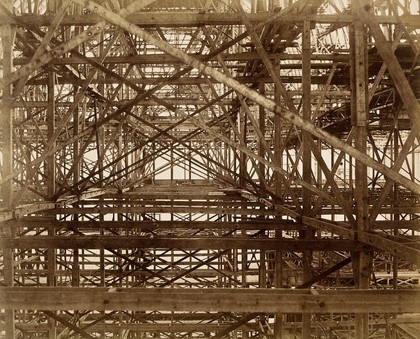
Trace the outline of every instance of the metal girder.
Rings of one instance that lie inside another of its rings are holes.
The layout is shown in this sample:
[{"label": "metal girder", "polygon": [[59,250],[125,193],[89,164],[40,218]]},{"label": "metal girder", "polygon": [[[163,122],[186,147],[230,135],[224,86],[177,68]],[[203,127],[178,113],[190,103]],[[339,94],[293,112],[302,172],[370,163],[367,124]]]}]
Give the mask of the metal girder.
[{"label": "metal girder", "polygon": [[128,310],[145,311],[149,310],[174,311],[204,311],[208,310],[232,312],[297,313],[364,313],[382,311],[388,313],[398,313],[402,312],[415,313],[420,312],[420,306],[417,299],[418,291],[408,290],[344,290],[336,291],[330,290],[320,291],[314,294],[309,290],[255,289],[190,289],[142,288],[117,288],[111,289],[103,288],[51,287],[0,287],[0,307],[4,309],[33,309],[56,310],[68,309],[77,310]]}]

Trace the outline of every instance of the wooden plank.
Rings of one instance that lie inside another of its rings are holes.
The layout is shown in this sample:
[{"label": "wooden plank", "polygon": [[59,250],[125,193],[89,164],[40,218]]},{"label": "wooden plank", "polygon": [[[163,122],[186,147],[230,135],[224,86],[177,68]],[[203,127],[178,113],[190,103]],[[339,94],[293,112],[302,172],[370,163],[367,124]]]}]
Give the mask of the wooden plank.
[{"label": "wooden plank", "polygon": [[[165,12],[152,12],[147,11],[129,15],[127,18],[129,22],[144,27],[156,26],[163,27],[194,27],[204,25],[238,25],[242,23],[240,15],[236,13],[207,13],[185,12],[176,14]],[[288,13],[287,16],[282,17],[281,23],[289,24],[308,20],[320,23],[337,23],[350,24],[353,20],[352,15],[340,14],[318,14],[306,15],[295,13]],[[66,15],[60,24],[64,26],[75,25],[93,25],[97,23],[101,20],[100,16],[93,14],[88,15]],[[55,16],[50,14],[37,15],[33,14],[25,14],[24,18],[29,21],[38,26],[50,26],[53,21]],[[247,13],[247,18],[254,24],[260,23],[272,17],[272,13],[268,12],[262,13]],[[419,27],[417,15],[402,15],[401,20],[406,24],[413,25]],[[383,15],[376,18],[379,23],[392,24],[397,24],[399,20],[390,16]],[[4,15],[0,15],[0,24],[19,24],[19,21],[12,17]],[[18,18],[24,16],[17,16]]]},{"label": "wooden plank", "polygon": [[304,290],[262,289],[192,289],[148,288],[116,288],[110,289],[102,288],[46,287],[0,287],[0,308],[7,309],[78,310],[117,310],[148,311],[152,310],[171,311],[207,311],[285,313],[359,313],[376,312],[380,309],[382,313],[420,312],[420,304],[418,300],[418,291],[412,290],[367,290],[327,291],[321,290],[316,294]]}]

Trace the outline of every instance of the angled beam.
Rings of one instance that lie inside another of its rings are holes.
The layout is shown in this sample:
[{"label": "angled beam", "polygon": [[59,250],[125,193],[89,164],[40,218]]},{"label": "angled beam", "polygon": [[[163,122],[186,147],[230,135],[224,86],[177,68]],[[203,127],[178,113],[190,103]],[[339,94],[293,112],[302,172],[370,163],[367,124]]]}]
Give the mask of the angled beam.
[{"label": "angled beam", "polygon": [[[59,57],[63,54],[75,48],[81,44],[91,39],[91,37],[96,36],[105,29],[108,25],[106,21],[101,21],[84,31],[74,38],[38,56],[38,58],[32,60],[27,64],[16,71],[5,76],[0,81],[0,88],[3,88],[17,80],[28,76],[36,70],[53,60],[55,58]],[[118,12],[121,16],[125,17],[155,1],[156,0],[137,0]],[[10,12],[0,3],[0,11],[5,15],[10,17]]]},{"label": "angled beam", "polygon": [[218,333],[214,336],[211,338],[218,339],[222,338],[227,335],[231,332],[237,329],[246,324],[250,321],[256,318],[259,314],[257,313],[251,313],[241,318],[235,323],[227,327],[227,328],[217,332]]},{"label": "angled beam", "polygon": [[351,263],[351,257],[349,257],[332,266],[323,272],[315,276],[296,287],[296,288],[301,289],[309,288],[309,287],[323,279],[340,269],[347,265]]},{"label": "angled beam", "polygon": [[268,71],[269,75],[272,77],[277,90],[279,91],[286,105],[290,111],[296,113],[295,107],[285,87],[282,82],[279,74],[273,65],[267,53],[265,48],[251,23],[248,19],[245,13],[239,0],[235,0],[235,6],[238,11],[255,47],[263,62]]},{"label": "angled beam", "polygon": [[93,339],[97,338],[90,335],[90,334],[85,331],[81,329],[76,325],[70,322],[51,311],[43,310],[42,312],[50,318],[54,319],[54,320],[59,322],[65,326],[66,327],[70,329],[74,332],[78,334],[83,338],[89,339]]},{"label": "angled beam", "polygon": [[[246,97],[269,110],[278,114],[291,123],[304,130],[309,132],[315,137],[324,140],[333,146],[345,152],[367,166],[371,167],[376,170],[417,194],[420,194],[420,186],[392,169],[382,164],[338,138],[319,128],[290,111],[278,105],[273,101],[262,96],[253,90],[205,64],[181,51],[171,46],[165,42],[153,36],[139,27],[131,24],[126,20],[117,14],[114,14],[98,4],[88,0],[73,0],[74,2],[86,7],[95,13],[103,17],[110,22],[143,39],[153,44],[165,52],[174,56],[180,59],[190,66],[195,68],[205,74],[214,78],[237,91]],[[259,161],[263,161],[278,172],[281,169],[251,152],[243,150]],[[216,137],[227,139],[219,133]],[[319,194],[326,195],[321,190]],[[200,127],[209,130],[200,124]],[[232,140],[227,140],[230,145]]]},{"label": "angled beam", "polygon": [[365,6],[358,11],[360,17],[369,28],[370,33],[375,40],[375,47],[377,48],[385,63],[396,87],[400,95],[401,100],[403,101],[417,134],[420,133],[420,118],[418,113],[420,110],[420,106],[406,77],[401,67],[397,58],[393,52],[392,45],[388,42],[383,33],[375,16],[371,11],[371,6]]},{"label": "angled beam", "polygon": [[[48,30],[43,39],[38,46],[29,63],[31,62],[34,63],[36,59],[42,55],[46,50],[58,28],[66,13],[67,9],[71,2],[71,0],[65,0],[62,4],[59,12],[57,12],[51,24],[48,28]],[[21,78],[17,83],[14,89],[14,96],[18,96],[28,79],[30,74],[28,74]]]},{"label": "angled beam", "polygon": [[182,278],[182,277],[186,276],[197,269],[202,266],[207,265],[216,259],[217,259],[227,253],[228,253],[229,250],[222,250],[224,251],[220,251],[214,255],[194,266],[182,272],[181,272],[174,277],[162,284],[160,287],[164,287],[168,286],[177,280]]}]

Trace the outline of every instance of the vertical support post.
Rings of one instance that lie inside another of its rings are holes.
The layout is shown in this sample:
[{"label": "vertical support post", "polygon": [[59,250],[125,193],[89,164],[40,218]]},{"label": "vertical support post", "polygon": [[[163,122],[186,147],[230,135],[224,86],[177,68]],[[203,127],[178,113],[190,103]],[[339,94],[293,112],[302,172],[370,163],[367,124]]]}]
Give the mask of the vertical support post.
[{"label": "vertical support post", "polygon": [[[9,177],[13,171],[13,148],[12,144],[13,140],[12,135],[12,105],[13,101],[12,96],[12,85],[9,85],[4,88],[2,95],[2,101],[0,107],[0,127],[2,131],[3,144],[2,161],[2,174],[3,178]],[[14,40],[14,31],[11,25],[3,25],[0,30],[2,39],[3,59],[3,77],[7,76],[12,72],[13,64],[12,56]],[[9,209],[13,206],[11,206],[13,199],[12,180],[10,179],[4,182],[1,187],[1,196],[3,199],[3,207]],[[12,10],[12,2],[8,0],[5,5],[9,10]]]},{"label": "vertical support post", "polygon": [[[239,171],[240,175],[239,180],[239,185],[242,187],[246,186],[245,185],[245,181],[247,170],[246,166],[246,162],[247,162],[245,153],[241,152],[240,151],[239,162]],[[239,113],[239,130],[240,134],[239,137],[243,139],[242,140],[246,145],[246,130],[247,126],[246,121],[246,114],[243,108],[241,106]]]},{"label": "vertical support post", "polygon": [[[262,135],[265,136],[265,121],[266,115],[265,110],[263,106],[259,106],[259,127]],[[264,140],[260,140],[259,145],[259,154],[261,157],[265,157]],[[259,86],[259,93],[262,95],[266,94],[265,93],[265,88],[264,83],[260,83]],[[265,176],[265,165],[262,163],[259,164],[261,174]],[[265,181],[261,181],[260,184],[263,185]]]},{"label": "vertical support post", "polygon": [[[47,255],[48,257],[48,274],[47,278],[48,286],[56,286],[56,250],[54,247],[50,247],[49,246]],[[56,320],[50,317],[48,319],[49,334],[48,338],[51,339],[56,339],[56,333],[57,335],[56,326]],[[55,234],[55,228],[51,227],[48,231],[48,235],[50,236],[54,236]]]},{"label": "vertical support post", "polygon": [[[14,286],[14,252],[13,248],[3,248],[4,268],[4,281],[7,286]],[[14,314],[15,314],[14,310],[7,309],[5,312],[5,338],[15,338],[15,319]]]},{"label": "vertical support post", "polygon": [[[311,54],[310,21],[306,20],[303,22],[302,45],[302,116],[304,120],[311,121]],[[306,131],[302,131],[302,153],[303,169],[302,176],[304,181],[311,184],[312,178],[312,169],[311,148],[312,136]],[[312,251],[303,251],[303,277],[304,281],[309,281],[312,275],[311,271]],[[311,216],[311,209],[312,205],[311,200],[311,192],[307,189],[303,188],[303,216]],[[302,317],[302,338],[310,338],[311,334],[310,314],[304,314]],[[313,236],[313,231],[302,231],[301,236],[306,239],[311,239]]]},{"label": "vertical support post", "polygon": [[[394,255],[392,258],[392,278],[393,284],[392,288],[396,290],[398,287],[398,256]],[[398,160],[399,152],[399,131],[397,123],[394,129],[393,150],[393,163]],[[389,326],[386,327],[389,332],[387,338],[396,339],[396,331],[394,326],[391,326],[391,330],[389,331]],[[399,195],[398,184],[394,183],[394,201],[397,202],[399,201]],[[400,220],[400,215],[396,212],[393,216],[393,220],[396,221]],[[396,226],[393,231],[394,236],[399,236],[399,230]],[[395,313],[391,315],[393,319],[396,319],[399,314]],[[413,166],[415,163],[413,160]]]},{"label": "vertical support post", "polygon": [[[174,144],[175,143],[171,142],[170,153],[170,180],[171,184],[174,184],[174,168],[175,164],[174,159],[174,154],[173,150],[174,148]],[[171,220],[173,220],[173,216],[171,213]],[[211,147],[210,144],[209,147]]]},{"label": "vertical support post", "polygon": [[[72,286],[79,286],[79,254],[78,249],[74,249],[73,257],[72,278]],[[80,180],[80,161],[74,164],[73,180],[74,186],[76,188],[77,194],[79,189],[78,184]],[[74,119],[73,128],[74,134],[76,137],[79,133],[80,124],[79,123],[79,111],[77,108],[74,112]],[[73,144],[73,158],[75,162],[79,156],[79,142],[77,139]],[[78,221],[78,215],[74,215],[74,221]],[[77,207],[77,205],[74,206]]]},{"label": "vertical support post", "polygon": [[[2,95],[3,99],[0,105],[0,125],[3,144],[2,161],[3,159],[2,170],[3,178],[11,175],[13,170],[12,121],[12,85],[9,85],[4,88]],[[12,58],[14,41],[14,30],[11,25],[3,25],[0,29],[1,34],[3,55],[3,77],[7,76],[12,72],[13,62]],[[7,286],[14,286],[14,249],[3,249],[4,271],[4,281]],[[0,188],[0,194],[3,199],[3,208],[12,209],[13,194],[12,185],[12,179],[6,181]],[[15,310],[5,310],[5,338],[15,338]],[[4,4],[7,9],[12,10],[12,0],[6,0]]]},{"label": "vertical support post", "polygon": [[[51,139],[55,131],[55,98],[54,87],[55,83],[54,78],[56,73],[50,68],[48,72],[48,97],[47,120],[47,135],[49,142]],[[46,159],[47,194],[50,199],[54,196],[55,192],[55,157],[53,153]]]},{"label": "vertical support post", "polygon": [[265,249],[261,249],[260,252],[260,259],[259,266],[260,264],[259,275],[259,286],[262,288],[267,288],[267,284],[266,273],[267,275],[266,266],[266,251]]},{"label": "vertical support post", "polygon": [[[247,255],[248,253],[246,248],[242,248],[241,251],[241,271],[242,283],[242,287],[247,287],[247,264],[248,266]],[[246,230],[242,230],[241,233],[241,235],[246,237]]]},{"label": "vertical support post", "polygon": [[[100,186],[103,187],[103,164],[105,149],[105,129],[103,125],[102,125],[96,129],[98,165],[100,171],[99,176]],[[105,288],[105,249],[101,248],[99,251],[100,261],[100,286]],[[95,105],[95,116],[98,120],[102,120],[104,113],[103,107]],[[105,95],[105,84],[99,84],[98,89],[102,95]],[[103,55],[104,51],[104,46],[102,43],[99,48],[100,48],[100,55]],[[100,337],[105,337],[105,329],[103,328],[100,332]],[[104,222],[104,215],[100,213],[99,220]],[[104,234],[104,229],[102,226],[100,230],[100,235],[103,236]],[[101,318],[104,319],[105,317],[105,311],[101,311]],[[101,34],[101,41],[104,39],[103,32]],[[98,74],[98,77],[102,77],[105,78],[105,76]],[[100,200],[103,200],[103,197],[100,197]],[[104,323],[103,319],[100,323]]]},{"label": "vertical support post", "polygon": [[[54,134],[55,130],[55,93],[54,89],[55,85],[55,72],[49,67],[48,74],[48,79],[47,83],[48,91],[47,125],[47,139],[50,141]],[[55,183],[55,155],[53,154],[48,156],[46,160],[47,196],[51,199],[53,198],[56,190]],[[48,274],[47,278],[48,286],[56,286],[56,249],[53,247],[49,247],[47,252],[48,262]],[[56,320],[50,317],[48,319],[49,335],[48,339],[56,339]],[[52,227],[48,229],[48,236],[55,236],[55,228]]]},{"label": "vertical support post", "polygon": [[[78,162],[74,164],[73,177],[73,181],[76,192],[73,193],[78,193],[79,188],[78,184],[80,180],[80,161],[78,161]],[[75,108],[73,115],[73,131],[75,138],[79,133],[80,126],[79,121],[79,108]],[[79,156],[79,147],[80,143],[79,140],[75,140],[73,144],[73,155],[74,163]],[[74,97],[76,98],[77,94],[77,87],[75,87],[75,93]]]},{"label": "vertical support post", "polygon": [[120,122],[117,128],[118,128],[118,135],[117,148],[116,157],[119,158],[116,165],[118,174],[119,173],[121,173],[119,178],[117,181],[118,187],[121,189],[123,185],[123,177],[122,173],[123,165],[123,158],[121,157],[123,153],[123,129],[122,122]]},{"label": "vertical support post", "polygon": [[[397,289],[398,287],[398,256],[394,255],[392,259],[393,284],[393,289]],[[393,148],[394,148],[393,155],[393,162],[396,163],[394,162],[398,159],[399,151],[399,132],[398,127],[397,125],[394,129],[394,133]],[[394,201],[397,202],[399,201],[399,195],[398,184],[394,183]],[[393,216],[393,220],[396,221],[400,220],[400,215],[396,212]],[[395,237],[399,235],[399,230],[396,226],[393,231]]]},{"label": "vertical support post", "polygon": [[[73,180],[75,191],[74,193],[79,193],[79,189],[80,175],[81,170],[80,161],[77,160],[79,156],[80,148],[80,144],[79,140],[75,140],[73,144],[73,159],[74,163],[73,176]],[[77,288],[80,284],[79,267],[79,251],[76,247],[73,251],[72,276],[72,286]],[[74,136],[78,135],[80,131],[80,119],[79,115],[80,113],[78,106],[73,113],[73,126]],[[78,322],[79,315],[79,311],[74,310],[74,316]],[[76,214],[74,217],[74,221],[78,221],[80,217]],[[77,87],[75,87],[75,98],[77,95]],[[78,205],[74,203],[74,207],[78,207]]]},{"label": "vertical support post", "polygon": [[48,0],[47,3],[47,8],[49,13],[55,13],[56,11],[56,0]]},{"label": "vertical support post", "polygon": [[[281,166],[282,162],[281,160],[282,156],[282,124],[280,116],[276,114],[274,117],[274,158],[277,166]],[[276,249],[275,255],[274,274],[274,284],[275,288],[281,288],[282,286],[283,265],[282,256],[283,253],[281,249]],[[275,339],[281,339],[283,334],[283,313],[277,313],[275,316],[274,333]],[[281,197],[282,191],[282,179],[280,174],[276,171],[274,173],[274,177],[275,193],[277,197]],[[281,96],[277,87],[275,85],[275,101],[277,102],[280,100]],[[279,239],[282,238],[282,230],[276,230],[275,236]],[[276,197],[277,202],[275,203],[280,203]]]},{"label": "vertical support post", "polygon": [[[247,172],[246,163],[247,161],[245,153],[240,152],[239,165],[239,174],[240,172],[239,183],[240,187],[245,187],[246,177]],[[242,275],[242,286],[247,288],[247,271],[248,259],[247,261],[248,252],[246,248],[241,248],[241,263],[242,267],[241,271]],[[241,106],[239,113],[239,130],[240,134],[239,136],[246,145],[246,136],[247,130],[246,132],[247,127],[246,120],[246,113]],[[242,230],[242,235],[246,237],[246,230]],[[246,220],[247,217],[244,214],[240,219]]]},{"label": "vertical support post", "polygon": [[[354,0],[354,21],[352,31],[350,35],[351,41],[351,56],[352,112],[352,125],[355,130],[355,147],[361,152],[366,153],[367,149],[367,121],[368,117],[367,62],[367,29],[359,19],[358,11],[362,10],[362,1]],[[355,167],[354,197],[356,205],[356,219],[355,230],[359,233],[365,231],[367,227],[368,214],[367,195],[368,197],[367,184],[367,167],[359,161],[355,160]],[[354,273],[357,288],[362,289],[367,289],[369,285],[372,257],[370,252],[360,251],[353,256]],[[369,314],[356,314],[355,337],[360,338],[366,338],[369,336],[368,325]]]}]

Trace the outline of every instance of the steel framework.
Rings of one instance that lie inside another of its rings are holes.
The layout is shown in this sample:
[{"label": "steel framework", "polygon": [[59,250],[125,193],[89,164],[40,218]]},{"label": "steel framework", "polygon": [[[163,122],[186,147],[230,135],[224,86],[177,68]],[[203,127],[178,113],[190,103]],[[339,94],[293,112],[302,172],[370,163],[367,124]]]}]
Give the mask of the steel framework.
[{"label": "steel framework", "polygon": [[0,336],[4,338],[347,338],[420,338],[420,232],[420,75],[419,58],[420,16],[418,0],[134,0],[3,0],[0,5],[0,114],[0,194]]}]

